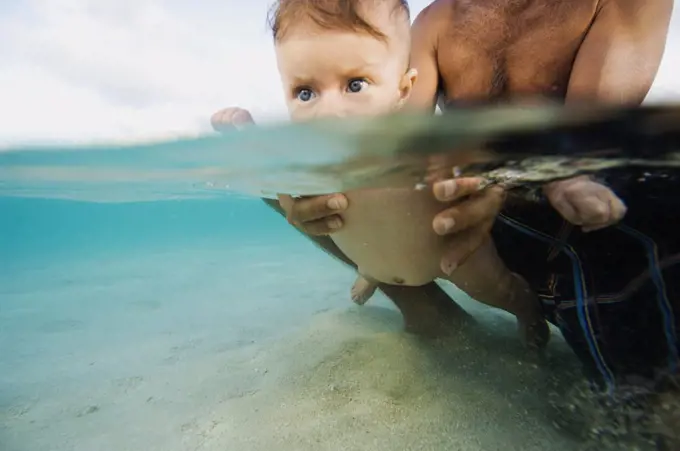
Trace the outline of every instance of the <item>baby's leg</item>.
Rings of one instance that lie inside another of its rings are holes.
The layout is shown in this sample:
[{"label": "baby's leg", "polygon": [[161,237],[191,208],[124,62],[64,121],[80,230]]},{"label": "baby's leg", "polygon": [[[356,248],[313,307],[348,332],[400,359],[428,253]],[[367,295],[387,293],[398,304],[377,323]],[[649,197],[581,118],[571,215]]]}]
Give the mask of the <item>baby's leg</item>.
[{"label": "baby's leg", "polygon": [[354,302],[359,305],[364,305],[370,298],[374,293],[378,286],[379,282],[367,276],[359,275],[351,289],[351,297]]},{"label": "baby's leg", "polygon": [[499,256],[491,239],[481,247],[448,279],[474,299],[488,305],[507,311],[517,317],[520,337],[528,347],[541,348],[547,344],[550,334],[548,326],[542,314],[538,298],[527,282],[520,276],[510,271]]}]

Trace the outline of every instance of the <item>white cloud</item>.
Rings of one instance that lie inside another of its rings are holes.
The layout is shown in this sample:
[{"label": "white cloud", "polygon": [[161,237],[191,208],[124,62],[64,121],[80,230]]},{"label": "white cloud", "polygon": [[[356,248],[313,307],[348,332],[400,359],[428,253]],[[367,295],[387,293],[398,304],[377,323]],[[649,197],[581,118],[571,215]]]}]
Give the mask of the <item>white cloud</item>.
[{"label": "white cloud", "polygon": [[250,109],[258,116],[269,116],[284,112],[270,39],[265,28],[266,3],[223,1],[206,2],[192,9],[189,2],[90,0],[33,0],[22,2],[20,10],[4,17],[0,25],[1,41],[13,43],[0,53],[0,99],[1,140],[54,138],[72,140],[169,135],[207,130],[209,115],[220,106],[237,104]]},{"label": "white cloud", "polygon": [[[258,119],[284,117],[284,108],[271,43],[265,20],[270,0],[204,0],[198,3],[185,0],[6,0],[0,8],[0,104],[0,146],[15,142],[55,140],[81,141],[186,135],[206,131],[210,114],[221,106],[238,105],[250,109]],[[665,100],[680,97],[680,84],[672,68],[680,64],[680,14],[675,14],[667,52],[650,100]],[[415,16],[429,1],[419,0],[410,2]]]}]

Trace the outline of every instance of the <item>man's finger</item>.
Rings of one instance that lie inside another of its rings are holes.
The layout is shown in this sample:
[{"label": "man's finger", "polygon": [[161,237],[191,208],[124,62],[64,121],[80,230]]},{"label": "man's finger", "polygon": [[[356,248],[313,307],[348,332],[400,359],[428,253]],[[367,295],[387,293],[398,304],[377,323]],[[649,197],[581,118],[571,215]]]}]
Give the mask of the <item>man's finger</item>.
[{"label": "man's finger", "polygon": [[340,229],[343,225],[342,219],[337,215],[332,215],[332,216],[314,221],[303,223],[299,229],[303,230],[306,234],[315,236],[324,235],[329,235]]},{"label": "man's finger", "polygon": [[450,179],[434,183],[433,188],[433,192],[437,200],[445,202],[449,201],[453,201],[475,193],[479,191],[484,179],[477,177],[461,177],[463,178]]},{"label": "man's finger", "polygon": [[502,187],[492,186],[480,192],[475,196],[461,203],[449,208],[435,216],[433,223],[433,227],[436,233],[440,235],[448,235],[453,233],[457,233],[487,221],[496,217],[500,211],[505,197],[505,192]]},{"label": "man's finger", "polygon": [[[292,203],[290,210],[286,210],[292,220],[302,224],[326,218],[332,215],[335,215],[343,211],[347,208],[348,204],[346,197],[341,194],[329,194],[331,195],[314,196],[316,197],[292,199]],[[281,207],[285,209],[284,205]]]},{"label": "man's finger", "polygon": [[277,196],[279,204],[285,213],[285,216],[289,223],[295,225],[292,219],[291,214],[293,210],[293,206],[296,200],[292,196],[284,194],[278,194]]},{"label": "man's finger", "polygon": [[494,217],[451,237],[449,243],[447,243],[446,250],[441,260],[441,269],[445,274],[450,275],[459,267],[464,263],[466,259],[482,246],[487,239],[490,239],[490,231],[496,218]]},{"label": "man's finger", "polygon": [[343,225],[343,221],[339,215],[334,214],[313,220],[304,222],[298,220],[291,214],[299,203],[309,202],[318,203],[320,197],[328,197],[333,196],[320,196],[301,198],[294,198],[290,195],[280,194],[278,196],[279,204],[286,214],[286,218],[288,222],[309,235],[328,235],[340,229]]}]

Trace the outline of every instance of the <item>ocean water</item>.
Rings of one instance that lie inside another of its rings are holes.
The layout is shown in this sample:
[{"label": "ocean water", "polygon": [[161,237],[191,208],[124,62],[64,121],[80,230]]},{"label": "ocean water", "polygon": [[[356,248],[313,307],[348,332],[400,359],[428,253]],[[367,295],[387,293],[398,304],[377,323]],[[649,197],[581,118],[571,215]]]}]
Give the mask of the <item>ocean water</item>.
[{"label": "ocean water", "polygon": [[[336,449],[353,442],[353,449],[373,449],[377,441],[408,449],[494,449],[504,443],[511,449],[547,449],[544,445],[560,440],[565,444],[549,449],[571,449],[572,442],[542,417],[547,408],[530,385],[538,382],[550,391],[549,376],[519,357],[518,347],[504,343],[514,334],[512,320],[489,313],[486,317],[498,340],[492,354],[481,353],[479,344],[467,341],[453,353],[403,334],[400,316],[381,295],[364,308],[352,306],[348,293],[355,274],[308,242],[259,199],[227,195],[212,199],[111,203],[35,198],[1,197],[0,254],[0,447],[5,451],[76,450],[165,450],[272,449]],[[350,382],[358,403],[355,407],[338,388]],[[556,342],[557,360],[569,360],[568,350]],[[449,360],[450,369],[430,368],[433,359]],[[514,403],[521,403],[523,414],[518,417]]]},{"label": "ocean water", "polygon": [[[318,443],[325,443],[324,449],[342,449],[349,440],[359,449],[371,449],[377,440],[395,441],[394,446],[427,446],[422,449],[446,449],[450,443],[467,449],[490,449],[501,441],[516,440],[518,448],[541,449],[546,439],[555,440],[556,432],[545,432],[540,416],[541,402],[533,401],[531,418],[503,417],[501,408],[527,390],[519,360],[499,363],[496,356],[482,357],[468,345],[466,365],[458,366],[452,380],[438,372],[417,376],[427,352],[402,333],[400,316],[381,295],[364,308],[353,307],[348,294],[355,274],[308,242],[258,199],[227,195],[218,198],[118,203],[11,197],[0,198],[0,350],[0,447],[3,451],[120,450],[269,449],[317,449]],[[359,386],[364,403],[345,412],[316,393],[351,381]],[[488,397],[477,384],[498,378],[487,365],[492,362],[517,369],[506,394]],[[406,423],[417,426],[416,415],[437,431],[416,430],[400,437],[393,434]],[[471,387],[458,387],[461,370],[476,374]],[[489,411],[501,431],[489,443]],[[358,438],[356,424],[345,424],[348,415],[365,419]],[[438,380],[452,391],[444,397],[434,383]],[[437,398],[424,407],[423,396]],[[468,395],[470,400],[448,399]]]},{"label": "ocean water", "polygon": [[[192,367],[211,355],[219,356],[230,350],[261,342],[303,324],[316,312],[345,304],[337,286],[350,284],[351,274],[308,243],[259,200],[226,196],[220,199],[123,203],[97,203],[46,199],[0,198],[0,209],[3,219],[0,226],[0,398],[0,441],[2,450],[111,449],[151,449],[148,444],[163,437],[173,424],[156,427],[160,419],[149,421],[150,431],[132,415],[127,423],[125,398],[144,387],[144,400],[171,383],[188,398],[174,400],[189,409],[204,374],[196,379]],[[179,445],[160,442],[152,449],[184,449]],[[142,431],[148,441],[135,447],[135,431]],[[196,412],[186,412],[185,423]],[[101,422],[101,431],[92,431]]]},{"label": "ocean water", "polygon": [[[298,154],[287,155],[289,166],[269,178],[266,173],[287,162],[272,155],[283,138],[271,135],[259,158],[226,156],[222,145],[235,137],[131,148],[25,150],[0,153],[0,443],[1,451],[271,450],[295,451],[312,450],[576,450],[591,445],[579,431],[601,427],[607,416],[573,401],[582,379],[575,357],[556,329],[544,362],[529,359],[517,339],[515,322],[508,315],[479,305],[451,286],[444,286],[477,320],[473,328],[462,327],[448,340],[426,340],[404,333],[400,315],[380,293],[365,307],[353,306],[348,295],[356,274],[315,247],[259,199],[228,191],[233,175],[251,191],[267,181],[278,190],[342,187],[344,166],[327,171],[339,159],[337,152],[311,152],[320,135],[310,134]],[[380,172],[375,159],[352,168]],[[616,442],[611,449],[628,449],[629,442]]]}]

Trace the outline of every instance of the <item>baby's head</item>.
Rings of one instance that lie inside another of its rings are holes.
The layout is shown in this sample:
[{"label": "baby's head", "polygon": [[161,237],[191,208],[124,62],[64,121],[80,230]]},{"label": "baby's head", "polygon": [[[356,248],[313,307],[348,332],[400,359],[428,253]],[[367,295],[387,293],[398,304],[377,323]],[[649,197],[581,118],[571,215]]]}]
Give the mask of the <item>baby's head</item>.
[{"label": "baby's head", "polygon": [[417,74],[410,67],[410,23],[408,6],[405,0],[279,0],[272,11],[270,22],[274,37],[278,67],[284,88],[288,110],[293,120],[306,120],[318,117],[333,116],[374,115],[391,112],[401,107],[408,97]]}]

